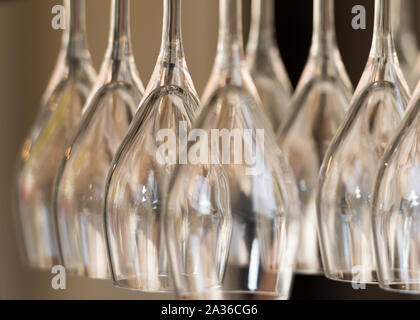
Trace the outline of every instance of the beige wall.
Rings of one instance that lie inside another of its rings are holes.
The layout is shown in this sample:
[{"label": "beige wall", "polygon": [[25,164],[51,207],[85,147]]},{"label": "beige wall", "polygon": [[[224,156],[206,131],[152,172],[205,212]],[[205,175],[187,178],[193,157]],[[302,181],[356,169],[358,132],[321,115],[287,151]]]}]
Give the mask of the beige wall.
[{"label": "beige wall", "polygon": [[[56,4],[61,4],[61,0],[13,0],[0,2],[0,194],[0,298],[10,299],[77,298],[158,298],[163,296],[147,296],[118,289],[112,287],[109,281],[96,281],[78,278],[68,278],[67,290],[58,292],[52,290],[50,284],[51,274],[27,269],[21,265],[18,256],[12,219],[11,201],[14,162],[19,148],[38,110],[40,99],[54,65],[60,42],[61,33],[51,28],[51,7]],[[201,93],[209,74],[216,49],[217,25],[217,0],[183,0],[183,34],[188,64],[197,89]],[[136,61],[144,83],[147,83],[155,63],[160,44],[162,1],[156,0],[133,0],[132,31]],[[87,0],[89,42],[96,67],[98,68],[106,46],[109,20],[109,0]]]}]

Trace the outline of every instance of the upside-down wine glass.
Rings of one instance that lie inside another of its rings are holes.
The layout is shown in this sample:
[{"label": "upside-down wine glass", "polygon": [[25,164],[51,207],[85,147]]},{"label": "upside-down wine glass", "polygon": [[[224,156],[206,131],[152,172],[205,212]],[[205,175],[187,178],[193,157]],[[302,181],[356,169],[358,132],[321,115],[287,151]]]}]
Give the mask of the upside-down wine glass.
[{"label": "upside-down wine glass", "polygon": [[95,278],[109,278],[108,261],[105,238],[103,212],[105,183],[110,164],[116,151],[126,134],[130,123],[141,99],[144,88],[138,74],[131,47],[130,30],[130,0],[111,0],[112,5],[109,42],[97,81],[85,107],[84,115],[75,135],[67,148],[59,169],[54,196],[54,211],[56,218],[59,248],[62,261],[67,271],[77,275]]},{"label": "upside-down wine glass", "polygon": [[330,279],[363,283],[377,282],[375,255],[373,244],[370,208],[373,185],[379,161],[387,145],[395,134],[403,116],[410,96],[409,90],[398,62],[393,40],[391,18],[391,0],[375,0],[375,22],[373,42],[368,62],[345,120],[328,149],[321,168],[317,200],[317,214],[322,256],[325,275]]},{"label": "upside-down wine glass", "polygon": [[241,12],[241,0],[219,0],[220,19],[218,48],[214,67],[202,99],[202,105],[199,117],[195,124],[188,150],[188,164],[177,164],[169,183],[168,197],[165,203],[165,234],[173,280],[178,298],[206,299],[210,298],[287,299],[290,291],[299,231],[299,214],[297,192],[292,172],[277,144],[271,126],[262,112],[256,88],[248,71],[243,51]]},{"label": "upside-down wine glass", "polygon": [[387,149],[380,163],[372,197],[373,230],[377,261],[377,268],[380,288],[400,292],[420,294],[420,164],[420,86],[418,86],[410,103],[405,117],[397,134]]},{"label": "upside-down wine glass", "polygon": [[334,16],[334,0],[314,0],[314,26],[312,44],[309,58],[291,105],[290,115],[285,122],[279,133],[279,141],[295,174],[302,208],[300,241],[296,264],[296,272],[306,274],[317,274],[322,273],[322,267],[318,241],[315,202],[319,170],[323,159],[331,140],[337,131],[343,120],[349,105],[353,89],[348,77],[336,43]]},{"label": "upside-down wine glass", "polygon": [[247,47],[247,61],[250,72],[257,89],[262,102],[262,106],[275,131],[280,127],[289,111],[290,98],[292,91],[292,87],[281,57],[276,41],[276,34],[274,20],[275,5],[274,0],[252,0],[252,9],[250,35]]},{"label": "upside-down wine glass", "polygon": [[61,158],[69,141],[81,119],[83,106],[96,78],[87,44],[85,28],[85,0],[65,0],[66,20],[66,27],[63,34],[62,45],[58,60],[48,87],[43,97],[41,110],[30,134],[24,144],[20,155],[17,179],[17,218],[22,237],[25,252],[24,257],[27,263],[32,267],[45,269],[59,263],[57,244],[52,205],[54,182]]},{"label": "upside-down wine glass", "polygon": [[113,161],[107,180],[105,206],[105,227],[113,282],[118,286],[146,292],[165,292],[172,289],[169,281],[166,248],[161,230],[162,216],[162,201],[166,194],[164,178],[171,173],[172,165],[163,160],[167,157],[177,157],[177,153],[172,149],[168,149],[168,154],[162,152],[171,136],[177,141],[179,136],[186,134],[196,116],[199,102],[185,60],[181,34],[181,0],[164,0],[164,16],[162,44],[156,67],[147,88],[139,109],[126,136]]}]

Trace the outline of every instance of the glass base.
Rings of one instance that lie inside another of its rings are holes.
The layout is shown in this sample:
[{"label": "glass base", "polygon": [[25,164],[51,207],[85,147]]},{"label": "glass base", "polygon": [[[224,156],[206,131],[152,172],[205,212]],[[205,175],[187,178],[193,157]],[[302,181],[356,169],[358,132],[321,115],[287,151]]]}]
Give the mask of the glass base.
[{"label": "glass base", "polygon": [[71,276],[89,278],[89,279],[100,280],[108,280],[112,279],[109,273],[101,272],[94,272],[90,270],[86,269],[77,269],[79,270],[74,269],[70,269],[66,267],[66,273]]},{"label": "glass base", "polygon": [[390,276],[387,281],[383,281],[379,284],[382,289],[393,292],[412,294],[420,294],[420,270],[411,270],[391,269],[389,273]]},{"label": "glass base", "polygon": [[324,274],[324,271],[321,269],[297,269],[293,272],[298,275],[313,276],[319,276]]},{"label": "glass base", "polygon": [[352,283],[363,284],[377,284],[378,282],[377,272],[373,270],[367,271],[361,271],[357,273],[351,272],[346,270],[342,270],[342,271],[333,272],[333,273],[325,271],[325,275],[328,279],[336,281]]},{"label": "glass base", "polygon": [[117,280],[113,280],[113,285],[120,288],[129,290],[134,291],[146,293],[169,293],[173,292],[173,288],[168,275],[159,275],[152,281],[147,277],[139,277],[125,278],[121,278]]},{"label": "glass base", "polygon": [[[264,288],[252,290],[240,285],[241,284],[246,283],[246,281],[237,283],[231,283],[225,282],[222,287],[219,282],[212,279],[207,278],[202,282],[207,285],[197,292],[186,291],[182,292],[177,291],[176,294],[179,299],[190,300],[289,300],[289,285],[285,288],[279,288],[274,285],[272,290],[262,289]],[[195,283],[194,279],[189,280],[190,276],[183,273],[185,283]],[[228,272],[225,276],[226,280],[230,278]],[[269,278],[270,284],[272,279],[276,284],[276,278],[273,279]],[[285,283],[288,284],[290,280],[286,280]],[[235,279],[231,275],[230,280]],[[287,273],[291,275],[292,271]]]},{"label": "glass base", "polygon": [[279,296],[275,293],[271,292],[257,291],[224,291],[215,289],[207,292],[201,293],[179,294],[179,298],[185,300],[288,300],[290,296]]},{"label": "glass base", "polygon": [[396,282],[384,285],[385,284],[379,284],[380,288],[391,292],[402,293],[419,295],[420,293],[420,280],[417,281],[416,281],[405,283],[400,283]]},{"label": "glass base", "polygon": [[324,271],[321,263],[321,259],[317,256],[314,257],[310,259],[301,259],[297,261],[296,262],[294,273],[296,274],[305,275],[323,275]]}]

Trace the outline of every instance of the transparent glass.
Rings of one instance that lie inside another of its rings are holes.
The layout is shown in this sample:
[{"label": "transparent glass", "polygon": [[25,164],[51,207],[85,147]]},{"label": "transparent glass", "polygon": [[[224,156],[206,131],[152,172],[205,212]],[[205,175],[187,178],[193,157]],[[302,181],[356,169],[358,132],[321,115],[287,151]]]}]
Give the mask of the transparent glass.
[{"label": "transparent glass", "polygon": [[59,262],[52,206],[52,199],[55,177],[62,156],[69,141],[81,119],[83,106],[96,78],[87,46],[85,31],[85,0],[65,0],[66,16],[67,25],[63,35],[62,46],[54,72],[47,89],[43,97],[41,111],[29,135],[22,148],[18,165],[17,182],[17,218],[24,249],[24,259],[30,267],[47,269]]},{"label": "transparent glass", "polygon": [[198,119],[195,123],[193,133],[195,140],[191,140],[188,151],[189,163],[177,165],[170,179],[167,200],[165,204],[165,232],[170,264],[176,291],[179,298],[196,299],[287,299],[290,291],[299,232],[299,214],[297,192],[292,172],[277,144],[271,127],[260,109],[261,103],[245,62],[242,40],[241,0],[221,0],[218,50],[214,67],[202,99],[202,108]]},{"label": "transparent glass", "polygon": [[162,45],[156,67],[147,88],[139,109],[127,134],[113,161],[107,180],[105,206],[105,221],[112,276],[115,285],[135,290],[151,292],[164,292],[172,289],[169,279],[165,243],[161,232],[162,210],[162,202],[166,192],[164,178],[172,171],[172,166],[160,161],[157,155],[166,143],[165,134],[170,133],[177,137],[180,130],[189,130],[198,110],[198,99],[185,61],[181,35],[181,2],[177,0],[164,0],[164,17]]},{"label": "transparent glass", "polygon": [[420,167],[420,151],[419,147],[420,137],[420,87],[418,86],[402,124],[397,134],[387,149],[380,163],[372,198],[373,233],[377,256],[379,281],[381,288],[394,291],[420,294],[420,205],[419,201],[420,191],[419,187]]},{"label": "transparent glass", "polygon": [[[320,166],[331,140],[337,131],[343,120],[350,101],[353,89],[346,72],[336,43],[334,19],[334,0],[314,0],[314,34],[309,58],[299,86],[292,100],[290,116],[286,120],[279,133],[279,142],[283,149],[295,174],[302,208],[300,242],[296,264],[296,272],[307,274],[317,274],[322,273],[322,267],[317,234],[316,212],[315,207],[316,190]],[[313,72],[312,76],[308,72]]]},{"label": "transparent glass", "polygon": [[274,0],[252,0],[252,9],[250,35],[247,48],[247,61],[250,72],[257,89],[262,102],[263,109],[269,120],[270,120],[274,130],[278,130],[289,111],[290,101],[292,91],[292,87],[281,57],[276,41],[276,34],[274,21],[275,5]]},{"label": "transparent glass", "polygon": [[373,242],[370,210],[372,189],[379,160],[383,154],[386,147],[395,133],[401,121],[409,99],[410,93],[399,66],[394,46],[390,17],[390,0],[375,0],[375,25],[372,49],[366,68],[343,124],[333,139],[322,163],[317,198],[317,215],[324,271],[327,277],[336,280],[368,283],[377,281],[375,255],[373,248]]},{"label": "transparent glass", "polygon": [[420,77],[420,58],[417,37],[416,38],[415,24],[413,20],[414,2],[413,0],[393,0],[393,8],[394,16],[393,14],[395,35],[395,45],[401,68],[403,71],[411,90],[414,89]]},{"label": "transparent glass", "polygon": [[112,0],[112,6],[109,43],[98,79],[85,107],[84,116],[78,129],[67,149],[60,166],[55,188],[54,207],[56,219],[60,253],[64,265],[68,273],[95,278],[109,278],[103,215],[104,193],[106,178],[113,156],[126,134],[130,123],[139,104],[144,89],[136,68],[131,48],[129,23],[130,19],[129,0]]}]

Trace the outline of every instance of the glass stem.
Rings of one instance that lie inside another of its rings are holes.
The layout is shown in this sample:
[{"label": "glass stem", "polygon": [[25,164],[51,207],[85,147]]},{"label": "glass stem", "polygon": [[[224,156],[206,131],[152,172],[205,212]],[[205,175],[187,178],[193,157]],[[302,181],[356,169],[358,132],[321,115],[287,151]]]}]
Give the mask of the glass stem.
[{"label": "glass stem", "polygon": [[66,13],[66,19],[65,23],[66,25],[62,40],[62,48],[66,53],[67,59],[74,59],[87,58],[89,54],[87,49],[86,28],[85,3],[85,0],[64,0],[65,7]]},{"label": "glass stem", "polygon": [[311,55],[314,56],[328,56],[332,54],[336,47],[335,21],[334,16],[334,0],[314,0],[313,34],[312,38]]},{"label": "glass stem", "polygon": [[159,58],[161,61],[165,61],[171,63],[178,63],[184,58],[184,54],[182,41],[181,26],[181,0],[164,0],[164,14],[162,36],[162,41]]},{"label": "glass stem", "polygon": [[112,7],[111,16],[110,31],[108,47],[107,52],[107,57],[113,60],[120,60],[126,57],[130,57],[132,54],[131,42],[130,25],[130,0],[112,0]]},{"label": "glass stem", "polygon": [[241,0],[220,0],[219,8],[220,12],[219,31],[216,61],[216,65],[218,68],[225,69],[227,68],[232,70],[241,68],[244,61],[244,55],[242,33],[242,9]]},{"label": "glass stem", "polygon": [[275,6],[273,0],[252,0],[252,7],[251,28],[248,51],[251,52],[256,52],[258,48],[262,48],[268,51],[274,44],[275,35],[274,20],[274,14]]},{"label": "glass stem", "polygon": [[375,0],[375,17],[374,28],[373,41],[371,50],[370,55],[372,57],[391,57],[396,55],[395,51],[395,47],[393,37],[392,23],[391,6],[391,0]]}]

